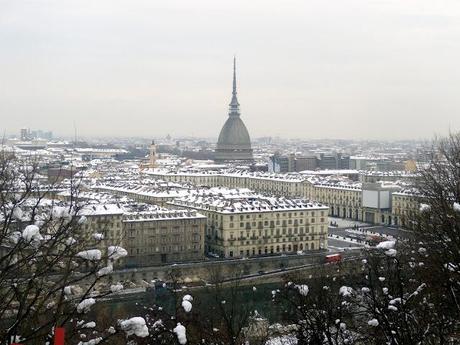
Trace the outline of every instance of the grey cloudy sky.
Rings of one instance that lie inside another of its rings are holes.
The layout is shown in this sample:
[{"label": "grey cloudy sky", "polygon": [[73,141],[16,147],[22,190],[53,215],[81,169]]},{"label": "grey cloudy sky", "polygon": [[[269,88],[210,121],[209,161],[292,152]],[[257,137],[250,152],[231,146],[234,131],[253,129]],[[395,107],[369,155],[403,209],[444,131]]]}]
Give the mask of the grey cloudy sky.
[{"label": "grey cloudy sky", "polygon": [[243,119],[253,137],[274,136],[309,138],[427,138],[460,128],[460,0],[300,0],[296,1],[246,0],[219,1],[213,0],[29,0],[0,0],[0,130],[15,134],[21,127],[49,129],[61,134],[72,134],[74,120],[81,135],[163,136],[169,133],[173,135],[216,136],[226,119],[231,93],[231,66],[233,54],[237,54],[239,96]]}]

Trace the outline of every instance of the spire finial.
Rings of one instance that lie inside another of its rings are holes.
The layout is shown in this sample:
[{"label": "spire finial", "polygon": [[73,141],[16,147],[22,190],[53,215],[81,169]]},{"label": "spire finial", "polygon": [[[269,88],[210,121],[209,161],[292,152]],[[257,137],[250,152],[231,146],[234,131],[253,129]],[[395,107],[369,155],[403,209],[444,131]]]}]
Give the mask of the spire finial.
[{"label": "spire finial", "polygon": [[236,56],[234,56],[233,63],[233,84],[232,97],[230,105],[230,111],[229,115],[239,116],[239,104],[237,98],[236,78]]},{"label": "spire finial", "polygon": [[232,94],[236,96],[237,91],[236,90],[236,57],[234,54],[233,65],[233,90]]}]

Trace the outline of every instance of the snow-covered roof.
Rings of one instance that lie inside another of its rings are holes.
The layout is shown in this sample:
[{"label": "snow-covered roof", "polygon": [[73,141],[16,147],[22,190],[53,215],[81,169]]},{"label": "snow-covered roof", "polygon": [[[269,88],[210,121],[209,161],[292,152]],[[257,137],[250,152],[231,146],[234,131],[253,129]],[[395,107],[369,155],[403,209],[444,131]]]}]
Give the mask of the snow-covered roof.
[{"label": "snow-covered roof", "polygon": [[123,217],[123,222],[131,222],[159,220],[186,219],[195,219],[206,218],[205,216],[199,213],[194,210],[176,210],[162,209],[157,211],[145,212],[133,212],[125,213]]},{"label": "snow-covered roof", "polygon": [[300,174],[307,175],[355,175],[353,174],[358,175],[360,172],[358,170],[350,169],[327,169],[323,170],[307,170],[299,172]]},{"label": "snow-covered roof", "polygon": [[108,215],[120,215],[124,213],[125,213],[125,211],[120,205],[114,204],[89,204],[91,205],[86,205],[79,211],[79,215],[91,216]]},{"label": "snow-covered roof", "polygon": [[405,188],[407,189],[403,189],[397,192],[391,193],[395,196],[399,196],[414,197],[423,197],[423,196],[419,191],[418,189],[414,188]]},{"label": "snow-covered roof", "polygon": [[112,148],[108,149],[104,148],[74,148],[75,152],[80,153],[95,153],[114,154],[126,153],[129,152],[123,149],[116,149]]},{"label": "snow-covered roof", "polygon": [[399,177],[414,178],[418,176],[416,173],[399,170],[389,171],[381,171],[366,170],[362,171],[359,171],[360,175],[368,176],[385,177]]},{"label": "snow-covered roof", "polygon": [[145,174],[161,176],[167,175],[188,176],[216,176],[239,177],[248,177],[256,179],[262,179],[283,181],[290,182],[302,182],[306,178],[298,173],[288,173],[284,174],[263,172],[250,172],[246,170],[240,169],[224,169],[215,171],[211,170],[205,171],[189,168],[183,168],[175,170],[161,169],[148,169],[144,171]]},{"label": "snow-covered roof", "polygon": [[201,190],[184,197],[173,200],[169,204],[180,207],[187,207],[205,210],[210,210],[222,213],[240,213],[263,212],[288,211],[298,211],[316,209],[327,209],[327,206],[318,203],[303,199],[291,199],[275,197],[268,197],[253,193],[244,193],[238,194],[226,193],[216,193],[210,190]]},{"label": "snow-covered roof", "polygon": [[180,185],[167,183],[163,184],[160,183],[155,185],[147,186],[136,183],[124,182],[126,183],[121,182],[117,183],[108,183],[94,186],[91,188],[103,191],[121,192],[122,193],[149,197],[154,198],[174,198],[184,196],[188,194],[186,190]]}]

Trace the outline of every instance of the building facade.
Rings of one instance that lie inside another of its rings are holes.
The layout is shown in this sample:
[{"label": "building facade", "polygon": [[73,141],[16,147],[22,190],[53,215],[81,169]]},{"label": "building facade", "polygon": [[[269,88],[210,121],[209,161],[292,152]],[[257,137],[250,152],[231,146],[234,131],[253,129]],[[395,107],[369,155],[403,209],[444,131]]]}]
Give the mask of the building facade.
[{"label": "building facade", "polygon": [[276,155],[271,156],[268,162],[268,171],[271,173],[280,173],[295,172],[299,172],[307,170],[314,170],[318,168],[318,158],[315,156],[299,156],[292,154],[284,156],[285,155],[274,154]]},{"label": "building facade", "polygon": [[177,207],[196,210],[207,216],[206,237],[206,251],[217,254],[222,257],[246,257],[269,254],[292,253],[299,251],[306,251],[327,249],[328,219],[328,207],[323,205],[298,199],[272,198],[249,196],[244,198],[220,196],[207,196],[198,194],[176,200],[170,204]]},{"label": "building facade", "polygon": [[[331,175],[326,178],[319,175],[287,174],[216,171],[211,172],[199,171],[167,171],[157,170],[149,172],[152,176],[166,181],[192,184],[196,186],[202,186],[211,187],[224,186],[228,188],[246,188],[263,194],[293,198],[304,198],[324,204],[329,207],[328,212],[329,216],[345,218],[372,223],[404,227],[407,222],[403,223],[394,202],[396,199],[392,197],[401,189],[392,180],[375,182],[371,183],[356,181]],[[376,190],[380,197],[385,197],[386,203],[371,201],[375,198]],[[415,195],[407,196],[413,205],[417,205]],[[364,203],[363,194],[372,195],[371,199]]]},{"label": "building facade", "polygon": [[420,206],[423,201],[423,197],[418,193],[414,190],[404,190],[392,194],[392,220],[394,224],[406,228],[412,228],[412,221],[418,213],[420,209]]},{"label": "building facade", "polygon": [[160,209],[152,211],[138,212],[130,212],[115,204],[87,205],[80,214],[86,218],[81,227],[87,243],[95,248],[104,250],[109,246],[117,245],[127,249],[128,256],[121,259],[116,262],[117,267],[132,267],[151,266],[177,262],[185,262],[201,260],[204,258],[204,233],[206,222],[206,217],[196,211]]},{"label": "building facade", "polygon": [[123,216],[123,231],[124,235],[123,242],[124,247],[128,252],[128,256],[123,260],[126,267],[151,266],[177,262],[185,262],[203,260],[204,256],[204,233],[206,222],[206,217],[201,214],[194,211],[186,210],[160,210],[162,211],[127,213]]}]

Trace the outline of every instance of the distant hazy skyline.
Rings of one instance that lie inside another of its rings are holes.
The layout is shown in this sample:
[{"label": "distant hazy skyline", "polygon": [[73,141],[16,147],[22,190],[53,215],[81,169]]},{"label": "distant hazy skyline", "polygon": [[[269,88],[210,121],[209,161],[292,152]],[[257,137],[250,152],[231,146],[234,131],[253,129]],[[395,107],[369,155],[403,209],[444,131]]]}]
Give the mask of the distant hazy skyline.
[{"label": "distant hazy skyline", "polygon": [[57,134],[72,135],[75,121],[80,136],[183,136],[216,137],[226,119],[230,100],[233,54],[237,55],[238,93],[243,119],[252,137],[273,136],[301,138],[402,139],[430,138],[460,129],[460,0],[300,0],[296,1],[246,0],[219,1],[211,0],[184,1],[126,0],[0,0],[0,130],[15,134],[23,127],[51,130]]}]

